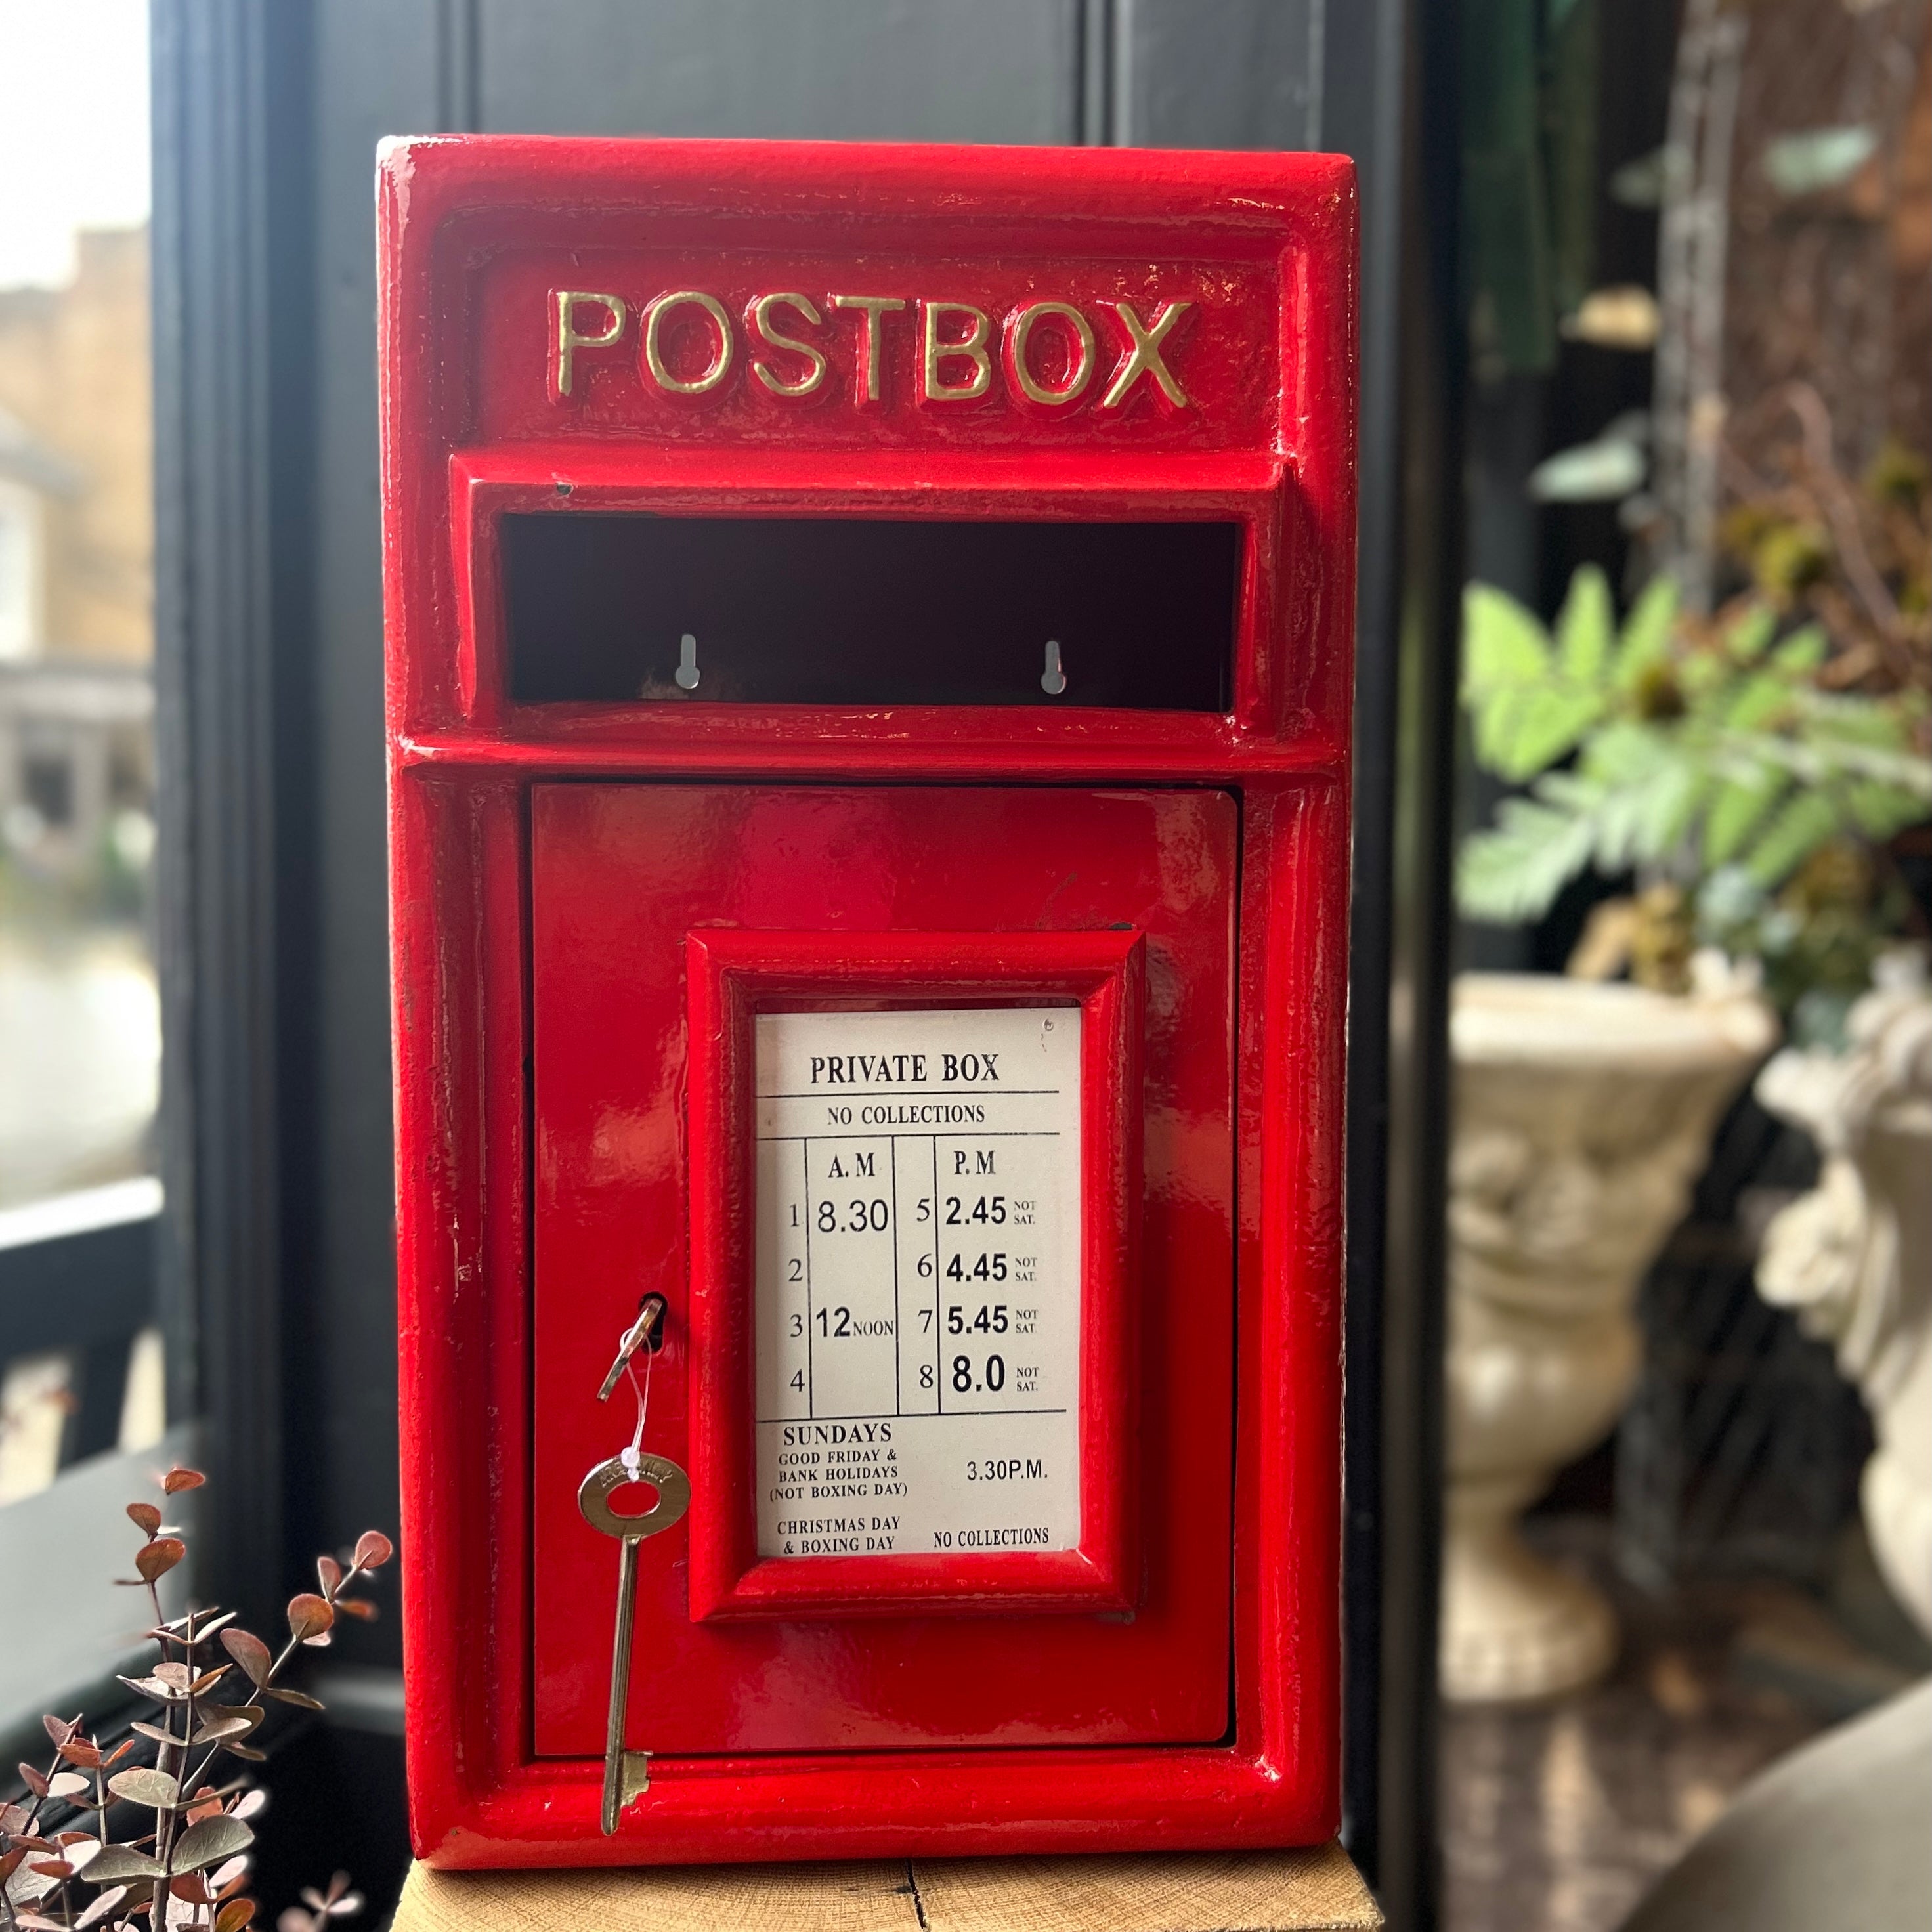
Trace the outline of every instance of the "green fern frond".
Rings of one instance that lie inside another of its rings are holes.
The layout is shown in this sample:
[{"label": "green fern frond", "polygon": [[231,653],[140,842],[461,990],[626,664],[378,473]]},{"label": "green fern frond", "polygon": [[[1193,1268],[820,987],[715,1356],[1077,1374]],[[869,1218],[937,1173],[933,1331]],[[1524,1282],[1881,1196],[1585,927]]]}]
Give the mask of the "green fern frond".
[{"label": "green fern frond", "polygon": [[1661,578],[1642,593],[1617,635],[1608,580],[1587,566],[1574,577],[1552,635],[1518,602],[1486,586],[1471,586],[1465,598],[1465,692],[1478,761],[1512,783],[1530,782],[1530,796],[1504,801],[1492,828],[1466,841],[1457,873],[1457,898],[1468,916],[1508,921],[1539,917],[1568,880],[1592,865],[1606,874],[1657,868],[1682,877],[1727,866],[1766,890],[1776,889],[1829,840],[1882,840],[1932,814],[1932,763],[1913,749],[1914,730],[1925,701],[1916,694],[1876,699],[1819,691],[1813,680],[1828,641],[1815,624],[1778,640],[1776,611],[1760,603],[1731,622],[1717,647],[1674,648],[1677,592]]},{"label": "green fern frond", "polygon": [[1614,608],[1607,578],[1596,566],[1586,565],[1576,572],[1554,630],[1557,661],[1565,681],[1580,689],[1590,689],[1600,683],[1616,638]]},{"label": "green fern frond", "polygon": [[1736,857],[1748,838],[1787,788],[1789,777],[1775,769],[1759,764],[1750,766],[1748,777],[1720,780],[1706,819],[1702,856],[1705,865],[1715,869]]},{"label": "green fern frond", "polygon": [[1789,798],[1747,854],[1743,864],[1748,875],[1767,890],[1781,883],[1814,852],[1832,839],[1841,828],[1839,810],[1828,796],[1818,790],[1802,790]]},{"label": "green fern frond", "polygon": [[1502,801],[1494,829],[1472,835],[1464,842],[1458,856],[1456,882],[1456,902],[1466,916],[1478,921],[1514,926],[1540,917],[1564,884],[1588,868],[1593,835],[1589,818],[1522,798]]},{"label": "green fern frond", "polygon": [[[1560,650],[1532,614],[1508,595],[1486,585],[1470,585],[1465,594],[1463,698],[1472,719],[1474,751],[1479,764],[1512,782],[1522,782],[1570,752],[1603,714],[1606,694],[1598,677],[1572,676],[1572,664],[1587,664],[1594,647],[1600,659],[1607,644],[1610,614],[1607,584],[1600,585],[1601,602],[1587,587],[1574,595],[1565,608],[1564,640]],[[1593,626],[1602,630],[1593,647],[1590,636]]]},{"label": "green fern frond", "polygon": [[1678,611],[1678,595],[1674,580],[1659,576],[1646,586],[1626,620],[1611,669],[1611,681],[1619,692],[1628,694],[1636,689],[1647,670],[1667,659]]}]

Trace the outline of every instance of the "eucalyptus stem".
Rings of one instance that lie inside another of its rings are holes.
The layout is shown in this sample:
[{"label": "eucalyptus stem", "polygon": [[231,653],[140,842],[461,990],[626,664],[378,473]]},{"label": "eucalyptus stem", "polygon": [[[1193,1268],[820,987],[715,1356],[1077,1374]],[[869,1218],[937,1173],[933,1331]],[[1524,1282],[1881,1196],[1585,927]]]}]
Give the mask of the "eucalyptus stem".
[{"label": "eucalyptus stem", "polygon": [[[0,1850],[22,1881],[12,1891],[0,1884],[0,1932],[71,1932],[81,1918],[106,1932],[266,1932],[248,1887],[252,1816],[261,1799],[245,1776],[218,1789],[214,1762],[224,1748],[255,1762],[262,1752],[243,1743],[265,1720],[266,1696],[316,1708],[314,1699],[274,1684],[304,1642],[320,1636],[344,1613],[374,1616],[374,1605],[341,1593],[390,1559],[393,1546],[380,1532],[365,1532],[346,1573],[333,1556],[318,1558],[320,1592],[301,1592],[289,1602],[289,1636],[277,1652],[215,1607],[190,1608],[172,1624],[164,1621],[158,1581],[187,1556],[186,1544],[165,1526],[156,1504],[141,1500],[128,1504],[127,1516],[145,1535],[129,1585],[146,1589],[158,1658],[146,1673],[123,1680],[157,1707],[110,1750],[82,1730],[83,1719],[47,1716],[44,1726],[56,1748],[45,1774],[23,1766],[31,1802],[6,1810]],[[294,1915],[316,1930],[361,1910],[363,1901],[339,1874],[326,1890],[303,1894],[313,1912]],[[152,1814],[152,1828],[114,1838],[109,1814],[123,1804]],[[195,1471],[176,1467],[160,1480],[166,1496],[200,1486],[204,1479]],[[238,1668],[248,1683],[246,1695],[233,1707],[217,1696],[217,1686]],[[90,1809],[96,1814],[92,1832],[76,1816],[58,1834],[48,1820]],[[144,1738],[153,1747],[146,1759],[134,1754]],[[219,1631],[227,1658],[212,1647]],[[208,1738],[197,1760],[197,1739]]]}]

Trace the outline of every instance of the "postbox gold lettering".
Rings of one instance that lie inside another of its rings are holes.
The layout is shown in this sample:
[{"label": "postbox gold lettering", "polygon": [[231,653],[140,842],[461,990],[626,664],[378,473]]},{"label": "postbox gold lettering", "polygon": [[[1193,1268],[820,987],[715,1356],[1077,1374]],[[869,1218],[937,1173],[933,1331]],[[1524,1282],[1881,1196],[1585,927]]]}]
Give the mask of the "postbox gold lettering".
[{"label": "postbox gold lettering", "polygon": [[[716,298],[704,292],[686,290],[664,294],[650,303],[645,312],[644,358],[649,374],[659,388],[674,395],[700,397],[718,388],[729,373],[734,356],[734,336],[728,314]],[[665,355],[665,339],[680,310],[694,308],[708,317],[716,340],[710,364],[694,378],[681,379],[671,370]]]},{"label": "postbox gold lettering", "polygon": [[1117,373],[1100,403],[1102,409],[1120,407],[1143,374],[1152,378],[1157,394],[1174,409],[1190,407],[1190,401],[1163,360],[1162,344],[1192,304],[1186,301],[1167,302],[1150,322],[1143,323],[1130,303],[1123,301],[1112,304],[1130,338],[1131,353]]},{"label": "postbox gold lettering", "polygon": [[830,298],[832,308],[857,311],[861,316],[860,373],[855,382],[855,402],[860,408],[878,409],[884,399],[881,377],[884,314],[903,310],[907,304],[902,298],[835,293]]},{"label": "postbox gold lettering", "polygon": [[822,326],[822,315],[809,297],[802,293],[779,292],[754,297],[746,309],[748,332],[770,349],[804,358],[808,367],[804,374],[789,381],[767,362],[754,358],[751,366],[754,376],[774,396],[800,401],[819,392],[826,385],[829,368],[826,356],[815,344],[782,332],[774,318],[774,310],[784,307],[814,327]]},{"label": "postbox gold lettering", "polygon": [[[1125,411],[1142,395],[1168,413],[1194,408],[1171,359],[1197,304],[1187,298],[1162,301],[1146,317],[1126,299],[1078,305],[1061,299],[1036,299],[1012,309],[997,328],[988,310],[965,300],[837,292],[820,298],[795,289],[754,293],[741,313],[752,394],[780,403],[803,401],[832,392],[836,356],[851,352],[850,398],[854,408],[874,411],[888,405],[887,319],[911,308],[917,312],[910,400],[925,408],[989,404],[1002,386],[1017,406],[1044,416],[1064,415],[1099,391],[1090,406],[1110,414]],[[636,331],[634,355],[645,388],[676,400],[718,400],[731,391],[740,344],[734,317],[714,294],[682,288],[635,302],[616,293],[554,289],[550,292],[549,394],[555,404],[583,401],[592,364]],[[856,330],[842,336],[830,326],[839,312],[856,316]],[[1096,310],[1119,346],[1104,350],[1094,322]],[[1118,358],[1103,383],[1097,381],[1110,352]]]},{"label": "postbox gold lettering", "polygon": [[[554,356],[551,366],[551,383],[555,396],[568,399],[573,392],[575,353],[580,348],[602,349],[614,346],[622,336],[627,321],[627,307],[622,298],[613,294],[560,290],[552,295]],[[601,314],[603,326],[587,332],[578,326],[578,310],[584,307]]]},{"label": "postbox gold lettering", "polygon": [[[1095,339],[1091,326],[1078,309],[1063,302],[1037,302],[1016,311],[1006,322],[1003,357],[1008,379],[1016,390],[1028,401],[1047,408],[1060,407],[1075,401],[1088,385],[1093,374],[1096,354]],[[1058,387],[1038,380],[1030,360],[1032,336],[1040,323],[1056,319],[1072,336],[1066,377]]]},{"label": "postbox gold lettering", "polygon": [[[971,304],[956,302],[928,301],[922,303],[921,400],[928,404],[976,402],[988,394],[992,380],[987,345],[992,326],[986,313]],[[943,373],[948,365],[962,361],[971,363],[973,373],[964,382],[947,382]],[[969,318],[964,336],[951,336],[944,332],[958,327],[952,317]]]}]

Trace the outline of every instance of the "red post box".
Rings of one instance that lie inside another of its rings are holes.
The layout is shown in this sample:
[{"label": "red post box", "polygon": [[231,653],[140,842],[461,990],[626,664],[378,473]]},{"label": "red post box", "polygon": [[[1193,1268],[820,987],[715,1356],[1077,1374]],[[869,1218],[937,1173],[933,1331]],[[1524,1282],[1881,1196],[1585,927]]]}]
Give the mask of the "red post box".
[{"label": "red post box", "polygon": [[1354,202],[1349,164],[1334,157],[506,138],[398,141],[381,159],[382,378],[410,1777],[418,1851],[448,1866],[1264,1846],[1325,1838],[1337,1816],[1340,1262],[1353,531]]}]

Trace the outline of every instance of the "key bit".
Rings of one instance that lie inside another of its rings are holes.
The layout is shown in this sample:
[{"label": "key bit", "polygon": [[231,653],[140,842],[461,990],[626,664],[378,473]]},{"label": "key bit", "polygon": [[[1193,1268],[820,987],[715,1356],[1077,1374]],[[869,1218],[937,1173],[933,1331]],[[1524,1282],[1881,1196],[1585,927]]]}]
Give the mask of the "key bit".
[{"label": "key bit", "polygon": [[640,1348],[653,1355],[664,1347],[664,1325],[668,1306],[662,1295],[651,1294],[644,1298],[636,1319],[620,1339],[618,1352],[598,1391],[598,1401],[608,1400],[628,1364]]}]

